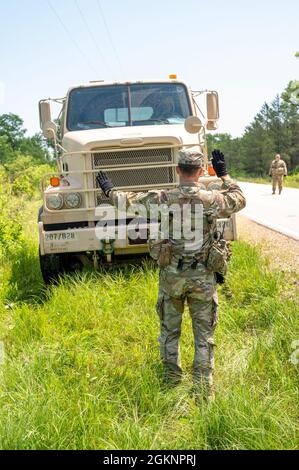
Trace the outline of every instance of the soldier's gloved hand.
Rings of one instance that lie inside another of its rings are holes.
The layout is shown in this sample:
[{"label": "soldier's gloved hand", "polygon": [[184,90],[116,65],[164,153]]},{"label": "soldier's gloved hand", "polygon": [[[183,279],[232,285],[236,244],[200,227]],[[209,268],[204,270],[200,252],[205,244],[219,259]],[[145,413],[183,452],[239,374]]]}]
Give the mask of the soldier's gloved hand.
[{"label": "soldier's gloved hand", "polygon": [[100,171],[97,176],[96,179],[99,186],[101,188],[107,198],[109,195],[109,194],[114,187],[114,185],[108,176],[106,172]]},{"label": "soldier's gloved hand", "polygon": [[211,161],[214,169],[218,177],[226,176],[228,173],[226,166],[224,155],[220,150],[214,150],[212,153],[212,157]]}]

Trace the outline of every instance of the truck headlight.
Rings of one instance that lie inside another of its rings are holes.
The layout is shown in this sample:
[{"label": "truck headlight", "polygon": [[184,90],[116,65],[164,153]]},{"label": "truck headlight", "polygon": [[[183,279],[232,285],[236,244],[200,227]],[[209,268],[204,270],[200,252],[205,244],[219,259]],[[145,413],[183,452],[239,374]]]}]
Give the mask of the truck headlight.
[{"label": "truck headlight", "polygon": [[54,210],[60,210],[63,206],[63,202],[64,204],[63,198],[61,194],[51,194],[46,197],[46,202],[49,209]]},{"label": "truck headlight", "polygon": [[74,209],[80,207],[82,202],[82,197],[80,193],[67,193],[64,198],[65,206],[69,209]]}]

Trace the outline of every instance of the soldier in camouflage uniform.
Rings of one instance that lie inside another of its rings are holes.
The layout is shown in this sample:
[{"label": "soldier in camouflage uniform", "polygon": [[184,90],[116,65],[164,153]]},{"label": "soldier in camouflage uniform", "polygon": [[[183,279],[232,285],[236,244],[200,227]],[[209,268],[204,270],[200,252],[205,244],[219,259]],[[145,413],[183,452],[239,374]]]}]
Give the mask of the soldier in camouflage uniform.
[{"label": "soldier in camouflage uniform", "polygon": [[[165,367],[166,376],[179,381],[182,374],[179,343],[181,332],[182,317],[186,301],[188,303],[193,329],[195,351],[193,365],[193,375],[195,384],[199,384],[199,389],[207,391],[209,395],[213,381],[214,357],[214,333],[218,318],[218,301],[216,289],[216,278],[215,273],[207,269],[206,263],[210,248],[213,242],[217,218],[227,217],[245,207],[245,199],[239,186],[230,179],[227,173],[223,153],[214,150],[212,163],[217,174],[223,181],[221,190],[204,191],[197,179],[203,174],[204,162],[203,155],[197,151],[185,150],[180,152],[179,162],[176,170],[180,179],[178,187],[173,189],[152,191],[141,193],[128,192],[124,193],[128,207],[133,204],[139,203],[144,205],[149,213],[151,204],[165,204],[169,206],[174,203],[184,203],[191,204],[193,215],[196,204],[200,204],[202,209],[203,225],[203,232],[202,243],[200,247],[190,248],[183,235],[179,239],[173,237],[170,218],[169,243],[171,248],[168,263],[160,268],[159,281],[159,292],[157,304],[157,310],[160,321],[160,354]],[[113,204],[117,204],[117,198],[121,193],[113,189],[113,184],[104,172],[100,172],[97,179],[100,186]]]},{"label": "soldier in camouflage uniform", "polygon": [[286,164],[281,158],[279,154],[277,154],[271,164],[269,172],[269,176],[272,176],[272,194],[275,194],[277,185],[279,190],[279,194],[281,194],[283,186],[283,177],[288,175],[287,174],[287,169]]}]

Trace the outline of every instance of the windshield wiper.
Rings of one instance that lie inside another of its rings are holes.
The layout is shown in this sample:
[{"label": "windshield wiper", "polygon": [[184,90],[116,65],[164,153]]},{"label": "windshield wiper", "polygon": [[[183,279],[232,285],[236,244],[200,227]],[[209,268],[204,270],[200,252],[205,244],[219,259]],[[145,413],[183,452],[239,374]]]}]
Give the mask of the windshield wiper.
[{"label": "windshield wiper", "polygon": [[79,121],[78,124],[96,124],[94,125],[98,124],[103,125],[105,127],[114,127],[112,126],[111,126],[104,122],[99,120],[94,120],[96,121]]}]

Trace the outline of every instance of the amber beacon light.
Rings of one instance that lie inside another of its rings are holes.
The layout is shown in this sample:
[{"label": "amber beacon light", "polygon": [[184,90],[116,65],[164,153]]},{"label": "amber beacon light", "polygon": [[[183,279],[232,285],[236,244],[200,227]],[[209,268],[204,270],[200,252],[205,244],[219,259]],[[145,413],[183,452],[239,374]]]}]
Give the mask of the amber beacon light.
[{"label": "amber beacon light", "polygon": [[58,177],[51,177],[50,180],[50,185],[53,187],[58,187],[60,184],[60,178]]},{"label": "amber beacon light", "polygon": [[216,173],[213,167],[212,162],[209,162],[208,165],[208,174],[211,176],[216,176]]}]

